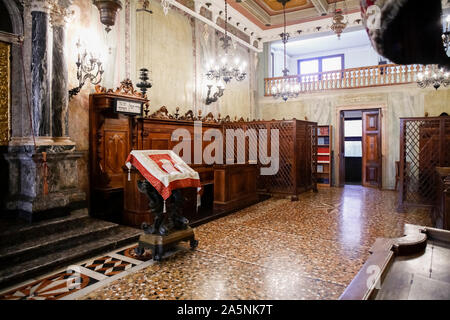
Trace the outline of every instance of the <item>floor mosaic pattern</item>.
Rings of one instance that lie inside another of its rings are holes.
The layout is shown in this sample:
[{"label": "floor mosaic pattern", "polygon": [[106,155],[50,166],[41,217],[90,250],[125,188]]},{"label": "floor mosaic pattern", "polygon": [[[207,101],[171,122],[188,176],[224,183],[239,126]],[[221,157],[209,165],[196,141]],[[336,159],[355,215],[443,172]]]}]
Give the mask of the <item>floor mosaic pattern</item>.
[{"label": "floor mosaic pattern", "polygon": [[101,285],[107,278],[120,277],[124,271],[132,271],[133,268],[151,260],[151,255],[147,253],[138,259],[135,259],[134,250],[138,244],[134,245],[111,252],[104,256],[99,257],[73,265],[69,266],[62,271],[58,271],[35,280],[31,280],[26,283],[0,293],[0,300],[48,300],[69,299],[73,296],[83,291],[89,292],[92,284]]},{"label": "floor mosaic pattern", "polygon": [[344,188],[321,188],[318,193],[309,192],[300,195],[299,201],[272,198],[225,217],[197,227],[195,233],[200,245],[195,251],[190,250],[188,245],[180,245],[179,250],[172,252],[161,262],[154,262],[148,252],[142,257],[137,257],[133,250],[136,245],[118,250],[78,264],[58,273],[35,280],[0,294],[0,299],[226,299],[337,299],[360,269],[369,255],[368,251],[377,237],[402,237],[404,224],[409,223],[427,226],[431,225],[430,214],[427,209],[417,209],[404,213],[396,213],[397,192],[385,191],[357,186],[348,186]]},{"label": "floor mosaic pattern", "polygon": [[156,263],[120,279],[83,297],[85,299],[337,299],[360,269],[369,255],[368,251],[377,237],[399,237],[403,235],[403,225],[407,223],[429,226],[431,222],[429,210],[421,208],[404,213],[396,213],[397,193],[358,186],[347,186],[343,188],[321,188],[318,193],[303,193],[297,202],[272,198],[228,216],[197,227],[195,231],[200,246],[194,251],[190,251],[187,246],[161,263]]}]

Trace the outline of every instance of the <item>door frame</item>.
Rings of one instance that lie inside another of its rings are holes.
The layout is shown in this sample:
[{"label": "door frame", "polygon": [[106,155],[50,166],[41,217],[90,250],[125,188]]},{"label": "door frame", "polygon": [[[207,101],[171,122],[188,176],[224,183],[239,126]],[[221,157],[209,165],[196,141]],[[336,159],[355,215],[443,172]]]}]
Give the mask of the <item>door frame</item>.
[{"label": "door frame", "polygon": [[[340,117],[341,111],[351,111],[360,110],[365,111],[378,109],[380,113],[381,125],[381,155],[382,159],[381,188],[384,188],[384,182],[388,180],[386,179],[387,167],[387,147],[389,142],[389,138],[387,132],[387,105],[385,104],[376,103],[372,104],[342,105],[336,106],[335,113],[337,135],[335,133],[334,146],[334,150],[337,150],[334,155],[335,171],[334,169],[335,175],[336,186],[343,187],[345,183],[345,158],[341,165],[341,135],[343,135],[343,126],[341,129],[341,124],[344,124]],[[341,174],[341,167],[343,169],[344,175]]]}]

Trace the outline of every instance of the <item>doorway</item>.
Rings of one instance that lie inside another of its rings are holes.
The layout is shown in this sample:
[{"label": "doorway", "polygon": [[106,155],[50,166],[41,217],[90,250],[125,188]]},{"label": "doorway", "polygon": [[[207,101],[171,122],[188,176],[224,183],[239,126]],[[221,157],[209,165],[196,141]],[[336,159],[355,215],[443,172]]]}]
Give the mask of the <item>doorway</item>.
[{"label": "doorway", "polygon": [[344,111],[344,144],[345,178],[345,184],[355,184],[362,185],[362,113],[359,109],[355,111]]},{"label": "doorway", "polygon": [[365,109],[361,110],[340,110],[339,169],[339,185],[352,184],[357,184],[365,186],[381,188],[382,182],[381,176],[382,168],[381,145],[381,124],[380,109]]}]

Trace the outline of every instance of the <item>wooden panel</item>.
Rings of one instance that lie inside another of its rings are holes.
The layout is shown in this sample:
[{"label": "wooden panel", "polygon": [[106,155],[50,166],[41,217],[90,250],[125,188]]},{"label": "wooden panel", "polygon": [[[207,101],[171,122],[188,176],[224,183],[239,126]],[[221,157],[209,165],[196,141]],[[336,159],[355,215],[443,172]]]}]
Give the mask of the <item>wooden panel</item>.
[{"label": "wooden panel", "polygon": [[363,111],[362,114],[363,121],[362,122],[363,129],[362,146],[363,151],[362,162],[363,171],[362,180],[363,186],[379,187],[380,189],[382,184],[381,177],[381,168],[382,164],[381,149],[380,110],[371,110],[369,111]]},{"label": "wooden panel", "polygon": [[404,212],[406,208],[406,204],[412,206],[435,206],[438,196],[435,167],[450,167],[450,117],[444,116],[442,117],[432,117],[400,118],[400,153],[399,178],[400,182],[399,186],[399,199],[398,210]]},{"label": "wooden panel", "polygon": [[257,164],[235,164],[233,165],[222,165],[214,166],[214,207],[215,211],[233,211],[258,201],[258,196],[256,186],[257,168]]}]

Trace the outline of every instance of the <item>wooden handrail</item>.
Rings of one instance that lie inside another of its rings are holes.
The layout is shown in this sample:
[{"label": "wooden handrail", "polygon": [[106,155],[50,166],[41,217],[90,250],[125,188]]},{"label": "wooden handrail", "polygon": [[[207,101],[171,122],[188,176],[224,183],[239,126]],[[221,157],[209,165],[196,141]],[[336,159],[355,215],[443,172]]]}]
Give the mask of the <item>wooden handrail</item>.
[{"label": "wooden handrail", "polygon": [[366,67],[352,68],[340,70],[300,75],[292,75],[285,77],[279,77],[265,78],[265,96],[270,96],[272,87],[278,85],[283,79],[287,79],[291,85],[299,84],[301,93],[314,92],[327,90],[359,88],[405,84],[412,83],[417,81],[417,74],[424,71],[424,65],[407,65],[386,64]]}]

